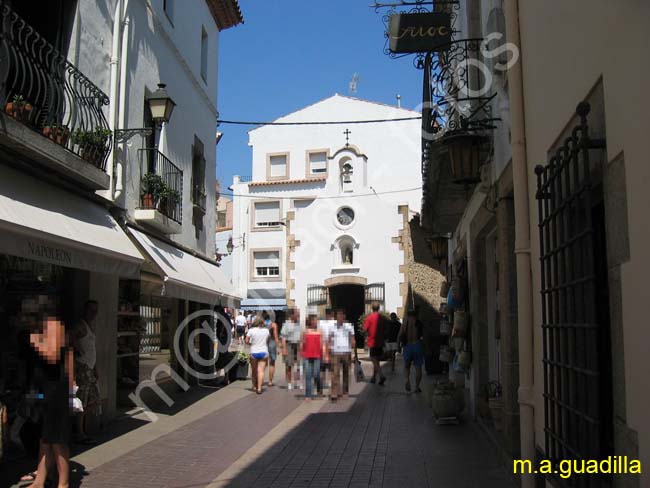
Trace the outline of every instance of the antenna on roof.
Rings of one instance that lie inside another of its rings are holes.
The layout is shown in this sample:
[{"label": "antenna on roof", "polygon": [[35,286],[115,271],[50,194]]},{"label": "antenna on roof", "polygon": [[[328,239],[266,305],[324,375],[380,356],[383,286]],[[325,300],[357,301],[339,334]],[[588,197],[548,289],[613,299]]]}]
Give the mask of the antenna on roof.
[{"label": "antenna on roof", "polygon": [[360,80],[358,73],[355,72],[352,77],[351,81],[349,83],[349,93],[352,94],[356,94],[357,90],[358,84]]},{"label": "antenna on roof", "polygon": [[396,95],[397,103],[397,107],[400,108],[401,108],[401,95],[399,94]]}]

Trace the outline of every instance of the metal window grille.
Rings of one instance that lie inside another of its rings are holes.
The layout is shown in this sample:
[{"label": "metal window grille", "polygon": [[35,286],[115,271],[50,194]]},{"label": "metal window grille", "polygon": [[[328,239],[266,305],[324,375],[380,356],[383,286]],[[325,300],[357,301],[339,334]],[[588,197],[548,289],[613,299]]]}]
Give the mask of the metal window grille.
[{"label": "metal window grille", "polygon": [[307,305],[309,306],[328,305],[328,288],[320,285],[308,285],[307,290]]},{"label": "metal window grille", "polygon": [[372,284],[366,285],[365,290],[365,298],[366,312],[370,312],[370,308],[373,302],[378,302],[383,308],[385,304],[385,283],[376,283]]},{"label": "metal window grille", "polygon": [[[603,424],[612,420],[603,417],[599,402],[600,388],[599,327],[596,304],[596,281],[592,213],[592,207],[599,190],[595,181],[599,170],[598,165],[590,162],[590,151],[605,148],[605,140],[590,139],[587,118],[590,108],[586,102],[577,107],[578,124],[545,166],[536,167],[540,247],[542,314],[546,456],[555,462],[565,459],[589,460],[602,457],[603,451],[601,443]],[[605,486],[606,481],[585,475],[553,480],[562,486]]]}]

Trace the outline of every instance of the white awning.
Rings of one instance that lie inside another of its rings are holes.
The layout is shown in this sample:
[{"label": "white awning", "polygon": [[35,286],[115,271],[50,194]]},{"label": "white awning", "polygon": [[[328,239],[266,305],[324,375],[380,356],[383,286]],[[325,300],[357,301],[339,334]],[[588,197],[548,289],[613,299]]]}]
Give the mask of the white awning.
[{"label": "white awning", "polygon": [[67,267],[128,277],[137,277],[144,257],[105,208],[78,196],[0,164],[0,253],[27,258]]},{"label": "white awning", "polygon": [[171,245],[150,236],[130,227],[129,231],[164,275],[164,292],[166,296],[213,305],[220,302],[225,306],[236,307],[240,300],[233,286],[222,272],[219,267],[183,251]]},{"label": "white awning", "polygon": [[283,310],[287,310],[287,304],[286,299],[251,299],[250,298],[242,300],[240,308],[241,310],[250,311],[260,311]]}]

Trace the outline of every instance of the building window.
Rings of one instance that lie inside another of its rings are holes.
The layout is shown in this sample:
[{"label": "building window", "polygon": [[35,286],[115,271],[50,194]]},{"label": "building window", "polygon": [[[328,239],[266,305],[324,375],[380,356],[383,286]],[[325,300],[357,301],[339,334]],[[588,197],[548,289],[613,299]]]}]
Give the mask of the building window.
[{"label": "building window", "polygon": [[318,152],[308,152],[308,176],[319,176],[323,175],[327,173],[327,152],[323,151]]},{"label": "building window", "polygon": [[279,259],[280,252],[277,250],[272,251],[253,251],[254,275],[257,278],[276,278],[280,276]]},{"label": "building window", "polygon": [[201,76],[203,81],[207,83],[208,58],[208,35],[204,27],[202,27],[201,40]]},{"label": "building window", "polygon": [[217,210],[217,228],[219,229],[226,228],[227,222],[227,212],[228,211],[224,210],[223,211],[219,210],[218,212]]},{"label": "building window", "polygon": [[280,201],[265,201],[263,202],[254,202],[254,227],[259,228],[264,228],[277,227],[281,225],[280,208]]},{"label": "building window", "polygon": [[191,197],[193,205],[193,223],[195,227],[196,238],[198,239],[203,228],[204,222],[204,217],[207,207],[207,196],[205,184],[206,160],[204,156],[204,147],[202,142],[195,136],[194,143],[192,147],[192,190]]},{"label": "building window", "polygon": [[173,27],[174,11],[174,1],[176,0],[163,0],[163,9],[169,21],[172,25]]},{"label": "building window", "polygon": [[268,156],[267,175],[267,179],[283,179],[288,178],[289,174],[289,157],[287,153],[281,154],[272,154]]}]

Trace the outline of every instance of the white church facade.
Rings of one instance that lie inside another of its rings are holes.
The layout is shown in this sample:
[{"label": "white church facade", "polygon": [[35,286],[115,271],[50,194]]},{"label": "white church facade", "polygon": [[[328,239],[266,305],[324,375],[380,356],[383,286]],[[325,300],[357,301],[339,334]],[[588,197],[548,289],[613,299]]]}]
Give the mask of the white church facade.
[{"label": "white church facade", "polygon": [[[366,311],[372,301],[379,301],[387,312],[402,314],[406,299],[405,257],[402,247],[402,233],[412,215],[420,209],[421,181],[419,112],[339,95],[335,95],[274,121],[278,123],[297,125],[263,125],[249,132],[252,149],[252,178],[235,177],[233,185],[233,283],[244,298],[242,309],[283,311],[286,307],[298,307],[303,316],[308,308],[318,307],[320,315],[329,307],[346,309],[349,319],[355,320]],[[373,121],[377,119],[389,122],[325,124],[299,124],[304,122]]]}]

